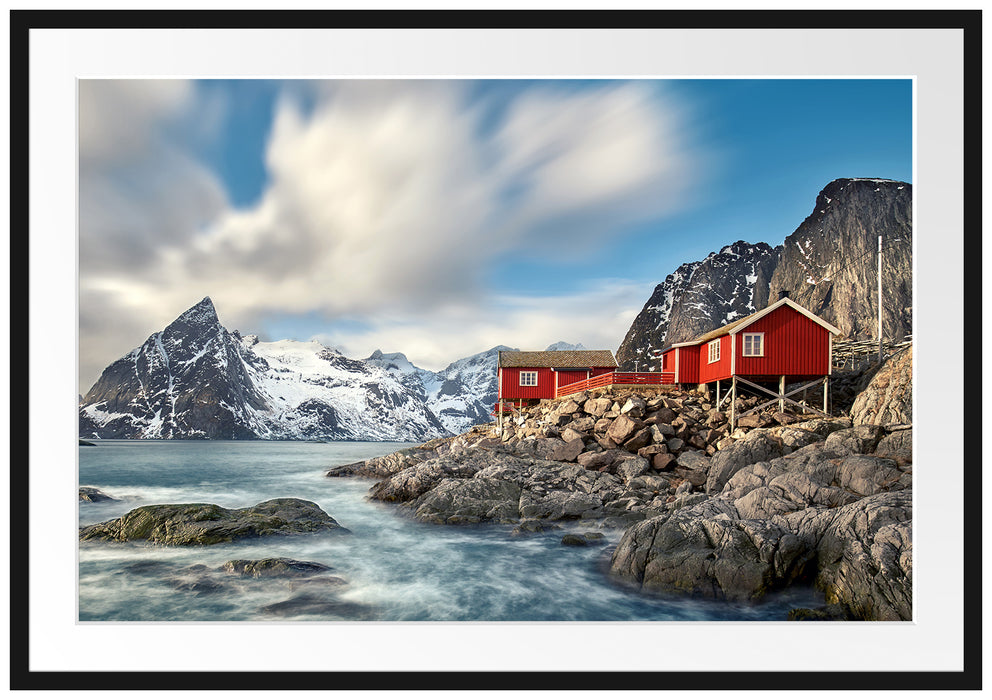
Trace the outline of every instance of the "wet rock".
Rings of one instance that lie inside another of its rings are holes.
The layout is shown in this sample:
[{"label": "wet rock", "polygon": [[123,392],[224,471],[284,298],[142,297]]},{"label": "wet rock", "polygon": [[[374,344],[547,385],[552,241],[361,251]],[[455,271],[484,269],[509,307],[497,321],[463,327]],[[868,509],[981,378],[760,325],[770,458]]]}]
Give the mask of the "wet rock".
[{"label": "wet rock", "polygon": [[287,558],[267,558],[255,560],[232,560],[225,563],[221,568],[224,572],[252,578],[291,578],[308,577],[332,571],[331,567],[317,562],[296,560]]},{"label": "wet rock", "polygon": [[582,547],[589,546],[591,542],[583,536],[576,534],[565,534],[561,540],[561,544],[567,546],[578,546]]},{"label": "wet rock", "polygon": [[434,450],[417,447],[412,447],[386,455],[372,458],[360,462],[332,467],[325,472],[325,477],[358,476],[372,478],[386,478],[402,470],[438,455]]},{"label": "wet rock", "polygon": [[561,529],[561,526],[541,519],[525,519],[518,524],[510,533],[515,536],[530,533],[536,533]]},{"label": "wet rock", "polygon": [[88,502],[108,502],[119,501],[119,499],[110,496],[95,487],[81,486],[79,489],[79,501]]},{"label": "wet rock", "polygon": [[289,617],[310,616],[322,618],[329,617],[346,620],[371,620],[376,618],[376,609],[370,606],[345,600],[335,597],[324,596],[314,592],[307,591],[296,595],[286,600],[258,608],[261,614],[282,617]]},{"label": "wet rock", "polygon": [[804,560],[800,538],[771,522],[740,520],[733,506],[717,499],[710,500],[648,520],[633,526],[624,534],[611,559],[611,572],[622,579],[637,583],[644,591],[677,592],[721,599],[745,601],[759,600],[768,592],[789,583],[801,573]]},{"label": "wet rock", "polygon": [[447,478],[414,502],[415,515],[418,520],[443,524],[470,524],[488,521],[513,522],[519,517],[520,487],[511,481],[484,478],[458,479]]},{"label": "wet rock", "polygon": [[257,537],[309,533],[347,533],[348,531],[312,502],[293,498],[272,499],[244,509],[228,509],[212,504],[170,504],[143,506],[130,511],[120,518],[81,528],[79,534],[80,540],[146,541],[159,544],[176,545],[206,545]]}]

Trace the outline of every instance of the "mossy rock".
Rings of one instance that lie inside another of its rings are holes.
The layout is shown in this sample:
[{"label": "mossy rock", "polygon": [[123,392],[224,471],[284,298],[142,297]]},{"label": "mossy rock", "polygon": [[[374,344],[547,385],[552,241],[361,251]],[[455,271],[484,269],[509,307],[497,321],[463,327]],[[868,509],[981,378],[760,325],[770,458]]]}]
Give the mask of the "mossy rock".
[{"label": "mossy rock", "polygon": [[81,528],[79,534],[80,540],[139,541],[171,545],[208,545],[266,536],[324,532],[349,532],[313,502],[292,498],[283,498],[267,501],[244,509],[227,509],[217,505],[205,503],[148,505],[133,509],[120,518]]}]

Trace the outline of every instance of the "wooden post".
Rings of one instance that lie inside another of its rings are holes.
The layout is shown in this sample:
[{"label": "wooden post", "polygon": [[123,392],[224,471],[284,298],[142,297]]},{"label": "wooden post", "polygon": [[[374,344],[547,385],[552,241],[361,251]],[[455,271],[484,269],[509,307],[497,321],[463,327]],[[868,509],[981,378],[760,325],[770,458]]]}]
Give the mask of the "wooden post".
[{"label": "wooden post", "polygon": [[807,391],[804,387],[803,392],[803,414],[805,415],[807,411],[806,407],[807,401]]},{"label": "wooden post", "polygon": [[785,407],[783,397],[785,393],[785,375],[781,375],[779,385],[779,412],[784,412]]},{"label": "wooden post", "polygon": [[829,378],[824,376],[824,383],[823,406],[823,413],[829,413],[828,408],[828,388]]},{"label": "wooden post", "polygon": [[498,421],[498,433],[501,438],[503,434],[503,409],[504,405],[502,397],[500,398],[497,405]]},{"label": "wooden post", "polygon": [[716,380],[716,405],[719,409],[720,403],[720,380]]},{"label": "wooden post", "polygon": [[735,429],[736,396],[736,389],[737,379],[735,374],[732,378],[731,393],[730,427],[731,432]]}]

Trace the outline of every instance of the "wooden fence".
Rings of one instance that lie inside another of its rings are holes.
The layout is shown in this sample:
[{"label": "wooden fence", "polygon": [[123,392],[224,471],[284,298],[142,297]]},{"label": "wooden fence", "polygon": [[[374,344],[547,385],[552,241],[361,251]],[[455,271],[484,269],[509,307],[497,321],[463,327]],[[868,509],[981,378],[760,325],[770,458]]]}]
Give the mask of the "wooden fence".
[{"label": "wooden fence", "polygon": [[646,385],[653,386],[674,384],[674,372],[612,372],[558,387],[556,391],[556,397],[560,397],[590,389],[599,388],[614,385]]}]

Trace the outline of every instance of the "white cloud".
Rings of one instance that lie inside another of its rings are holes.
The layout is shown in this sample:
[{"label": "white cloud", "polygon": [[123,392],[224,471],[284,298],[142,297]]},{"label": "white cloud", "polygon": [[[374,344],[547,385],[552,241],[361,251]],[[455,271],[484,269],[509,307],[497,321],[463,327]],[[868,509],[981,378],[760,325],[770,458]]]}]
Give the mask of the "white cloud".
[{"label": "white cloud", "polygon": [[[322,84],[306,107],[288,97],[278,105],[265,157],[270,180],[258,204],[246,209],[230,208],[218,179],[193,159],[190,146],[165,135],[197,108],[195,91],[182,81],[90,81],[80,92],[80,306],[121,295],[116,312],[167,322],[202,296],[210,295],[229,326],[251,331],[264,316],[302,313],[366,318],[378,330],[364,338],[337,338],[332,344],[358,347],[370,343],[420,356],[435,366],[496,344],[540,346],[559,340],[614,348],[624,333],[614,307],[586,307],[590,327],[578,337],[566,311],[569,303],[593,303],[595,299],[499,300],[487,287],[496,258],[559,249],[572,256],[611,240],[628,221],[676,210],[694,182],[688,125],[676,102],[650,94],[645,84],[605,84],[575,92],[539,85],[519,95],[496,120],[468,98],[470,86],[460,81],[345,81]],[[120,352],[97,362],[102,367],[134,346],[137,340],[120,338]],[[90,326],[81,323],[81,355],[89,348]],[[124,128],[118,149],[110,131]]]}]

